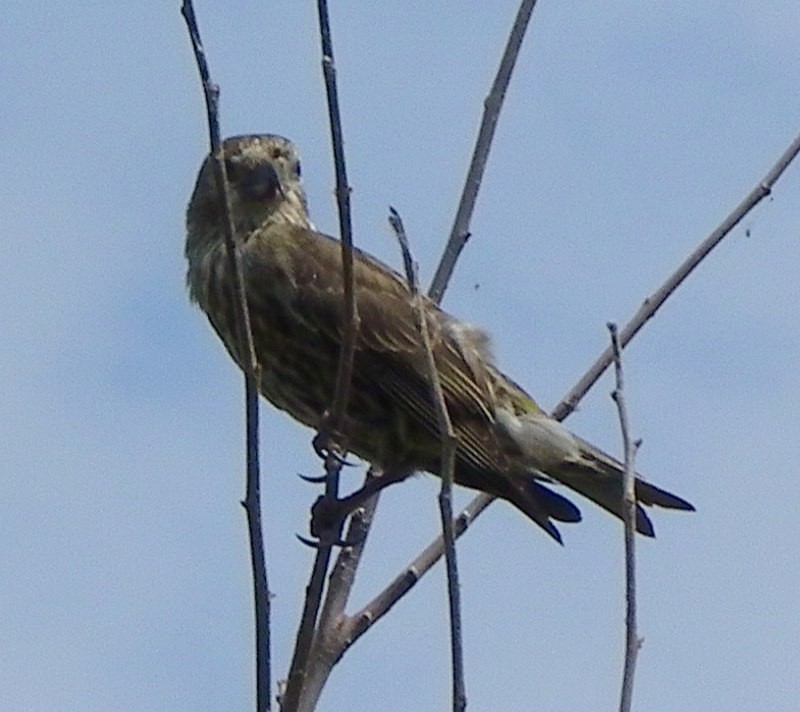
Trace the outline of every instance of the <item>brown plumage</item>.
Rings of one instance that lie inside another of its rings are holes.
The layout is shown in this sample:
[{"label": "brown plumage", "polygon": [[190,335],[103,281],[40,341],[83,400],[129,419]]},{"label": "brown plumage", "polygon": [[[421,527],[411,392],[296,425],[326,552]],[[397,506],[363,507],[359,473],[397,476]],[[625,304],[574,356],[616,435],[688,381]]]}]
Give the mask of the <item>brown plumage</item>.
[{"label": "brown plumage", "polygon": [[[314,429],[333,396],[342,331],[341,252],[337,241],[316,231],[309,219],[295,147],[283,137],[264,135],[231,138],[224,144],[234,220],[239,240],[256,352],[261,369],[260,392],[277,407]],[[494,366],[485,333],[460,322],[426,299],[424,308],[434,354],[457,442],[456,482],[510,501],[560,542],[560,536],[552,521],[579,522],[581,513],[570,501],[540,483],[564,484],[621,517],[622,468],[619,462],[574,435],[540,409],[532,398]],[[369,254],[355,251],[355,285],[359,326],[344,436],[347,449],[396,477],[422,470],[438,474],[441,446],[415,308],[405,280]],[[208,158],[202,166],[188,209],[186,250],[190,296],[206,313],[212,325],[235,360],[240,363],[218,195],[211,164]],[[687,501],[638,479],[637,494],[640,504],[687,510],[694,509]],[[640,506],[636,526],[641,533],[653,536],[652,524]]]}]

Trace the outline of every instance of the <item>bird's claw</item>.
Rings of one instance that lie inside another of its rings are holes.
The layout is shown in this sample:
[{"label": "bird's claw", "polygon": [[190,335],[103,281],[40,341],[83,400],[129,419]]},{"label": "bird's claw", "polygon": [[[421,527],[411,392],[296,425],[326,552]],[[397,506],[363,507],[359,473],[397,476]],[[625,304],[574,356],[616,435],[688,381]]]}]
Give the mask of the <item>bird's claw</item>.
[{"label": "bird's claw", "polygon": [[320,459],[325,460],[327,456],[329,439],[326,433],[321,430],[316,433],[312,440],[312,446],[315,452]]},{"label": "bird's claw", "polygon": [[324,546],[334,546],[344,548],[352,547],[355,542],[340,539],[326,543],[318,539],[313,539],[296,534],[297,539],[306,546],[313,549],[318,550]]},{"label": "bird's claw", "polygon": [[320,476],[308,476],[298,473],[297,476],[305,482],[312,484],[322,484],[326,482],[327,476],[324,475]]},{"label": "bird's claw", "polygon": [[301,543],[310,548],[319,549],[320,545],[320,541],[309,538],[303,536],[299,534],[294,535]]},{"label": "bird's claw", "polygon": [[318,457],[324,461],[327,461],[328,457],[332,457],[339,466],[353,466],[356,464],[347,460],[340,450],[338,446],[328,430],[322,427],[312,440],[312,446]]}]

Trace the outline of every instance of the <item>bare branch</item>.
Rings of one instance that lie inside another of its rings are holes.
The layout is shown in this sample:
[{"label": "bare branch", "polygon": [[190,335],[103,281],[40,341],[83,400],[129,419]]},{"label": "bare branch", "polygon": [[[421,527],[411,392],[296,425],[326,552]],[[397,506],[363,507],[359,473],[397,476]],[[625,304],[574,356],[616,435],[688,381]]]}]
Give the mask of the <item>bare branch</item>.
[{"label": "bare branch", "polygon": [[[352,513],[345,541],[354,542],[352,546],[342,547],[330,573],[325,601],[318,620],[317,631],[312,647],[301,701],[305,709],[313,710],[333,667],[341,656],[341,650],[349,645],[346,639],[348,632],[344,612],[353,584],[358,565],[364,549],[372,520],[379,500],[379,492],[365,502],[363,506]],[[369,470],[366,482],[374,476]]]},{"label": "bare branch", "polygon": [[440,303],[453,272],[456,262],[470,235],[469,227],[491,147],[498,119],[509,83],[536,0],[522,0],[513,25],[492,87],[484,102],[484,110],[476,142],[464,187],[450,235],[428,293],[429,297],[436,303]]},{"label": "bare branch", "polygon": [[640,443],[631,440],[628,416],[624,392],[624,382],[620,343],[616,324],[609,322],[608,327],[610,334],[615,370],[615,389],[611,394],[618,411],[624,451],[623,498],[622,508],[624,529],[626,600],[626,642],[621,696],[619,712],[630,712],[637,655],[642,642],[637,633],[636,602],[635,527],[637,506],[636,501],[634,459]]},{"label": "bare branch", "polygon": [[[800,151],[800,135],[798,135],[780,157],[766,175],[709,236],[701,243],[651,296],[647,297],[634,315],[620,332],[619,339],[621,347],[625,348],[632,338],[657,311],[674,291],[705,258],[762,199],[771,194],[773,186]],[[571,391],[567,394],[553,411],[553,417],[562,420],[573,411],[577,404],[611,364],[613,357],[612,348],[608,347],[589,369]]]},{"label": "bare branch", "polygon": [[[347,619],[344,638],[345,643],[339,655],[341,657],[347,649],[389,611],[433,566],[442,556],[444,552],[443,538],[440,536],[427,547],[382,591],[359,611]],[[492,502],[493,498],[487,495],[481,495],[473,500],[454,520],[454,538],[460,537],[483,510]]]},{"label": "bare branch", "polygon": [[[623,349],[676,288],[723,237],[764,197],[770,193],[773,186],[800,151],[800,134],[794,140],[759,184],[707,239],[703,241],[674,274],[650,297],[644,303],[620,333],[620,343]],[[354,617],[352,623],[356,629],[353,635],[354,640],[381,618],[444,554],[444,542],[440,535],[431,542],[418,559],[423,559],[426,565],[424,569],[417,569],[414,564],[405,569],[358,614]],[[577,405],[611,363],[612,357],[610,347],[595,362],[572,390],[568,393],[550,415],[561,422],[572,413]],[[483,493],[473,498],[456,517],[456,526],[462,517],[467,517],[471,523],[495,500],[491,496]],[[650,312],[642,316],[647,308]]]},{"label": "bare branch", "polygon": [[[342,257],[344,327],[335,388],[330,414],[322,429],[335,435],[343,430],[344,418],[349,394],[358,321],[354,287],[352,230],[350,210],[350,188],[347,181],[342,130],[336,83],[336,75],[328,11],[326,0],[317,0],[322,56],[322,66],[326,91],[336,176],[336,192],[339,217]],[[331,557],[331,541],[320,541],[311,574],[282,705],[283,710],[311,709],[303,699],[307,672],[325,580]],[[327,440],[328,453],[325,461],[326,477],[325,497],[337,500],[341,459],[335,442]]]},{"label": "bare branch", "polygon": [[[317,624],[316,638],[321,644],[315,644],[314,625],[318,614],[325,572],[329,564],[330,550],[320,546],[314,565],[285,693],[281,702],[284,711],[299,709],[296,704],[314,705],[331,668],[323,672],[324,664],[315,665],[315,678],[310,680],[306,669],[312,649],[320,651],[331,648],[335,637],[333,630],[342,622],[342,635],[339,639],[337,661],[344,652],[370,625],[359,626],[360,631],[356,637],[352,637],[353,619],[341,619],[333,615],[325,620],[326,630]],[[346,361],[346,355],[351,354],[357,328],[357,316],[354,302],[351,312],[347,305],[352,296],[348,291],[348,279],[352,281],[352,245],[344,242],[350,238],[349,194],[344,167],[341,126],[339,119],[332,45],[325,1],[317,0],[323,51],[323,69],[325,76],[335,160],[337,169],[337,197],[342,235],[343,269],[345,284],[345,316],[347,327],[344,337],[331,421],[335,424],[341,384],[349,385],[352,368],[352,356]],[[485,103],[486,107],[475,153],[456,222],[453,233],[464,235],[462,243],[466,241],[466,233],[500,108],[535,1],[523,0],[508,43],[495,84]],[[449,242],[437,273],[437,301],[441,299],[461,248],[452,249]],[[350,583],[338,582],[336,607],[347,598],[361,555],[361,549],[348,553]],[[326,496],[331,490],[330,484],[339,479],[331,467],[336,464],[327,459],[326,470],[329,474]],[[455,537],[464,531],[469,520],[468,515],[456,521]],[[366,538],[370,524],[366,522],[363,531]],[[331,613],[336,608],[331,600]],[[425,559],[425,551],[419,558]],[[425,570],[434,563],[434,558]]]},{"label": "bare branch", "polygon": [[412,257],[407,237],[400,215],[390,206],[389,222],[400,244],[409,288],[416,306],[418,327],[422,339],[441,441],[441,486],[439,500],[446,564],[451,636],[451,651],[453,698],[453,712],[462,712],[466,707],[466,697],[464,677],[460,590],[455,543],[452,500],[456,449],[456,440],[441,384],[431,344],[425,309],[418,287],[417,266]]},{"label": "bare branch", "polygon": [[232,278],[238,335],[240,342],[240,352],[247,355],[243,365],[245,385],[247,466],[245,508],[247,515],[254,594],[256,633],[256,685],[257,709],[261,712],[269,711],[271,705],[270,610],[271,602],[264,548],[260,499],[259,415],[258,390],[259,366],[254,346],[244,278],[231,211],[229,191],[219,125],[219,86],[212,82],[193,6],[191,0],[184,0],[181,9],[190,37],[204,92],[210,139],[210,153],[214,159],[214,169],[223,215],[224,234],[229,272]]},{"label": "bare branch", "polygon": [[327,0],[317,0],[322,52],[322,66],[325,82],[336,179],[335,191],[337,200],[342,257],[344,314],[343,320],[344,330],[331,416],[334,429],[338,430],[343,424],[351,380],[355,342],[358,324],[354,287],[353,246],[350,200],[351,189],[348,183],[345,163],[343,134],[338,99],[333,49],[327,5]]},{"label": "bare branch", "polygon": [[[342,547],[329,576],[329,587],[319,621],[319,628],[321,632],[325,630],[329,623],[342,617],[353,585],[359,560],[365,546],[371,523],[378,503],[380,491],[365,502],[364,506],[354,511],[350,518],[345,541],[352,542],[352,546]],[[370,468],[365,479],[365,484],[376,476]]]},{"label": "bare branch", "polygon": [[[346,407],[346,390],[349,386],[352,369],[352,357],[358,322],[352,285],[352,245],[349,206],[349,189],[344,168],[343,143],[335,80],[335,69],[326,1],[318,0],[318,9],[325,81],[337,178],[336,190],[342,239],[345,312],[345,329],[330,423],[336,426]],[[436,301],[440,301],[467,236],[467,230],[502,103],[535,0],[523,0],[516,19],[493,87],[485,103],[485,109],[478,140],[451,238],[447,246],[432,286],[436,288]],[[314,630],[322,594],[324,577],[330,558],[330,547],[320,546],[316,557],[286,688],[281,704],[285,712],[296,709],[302,691],[305,705],[313,695],[306,696],[303,688],[317,688],[317,683],[307,680],[307,666],[315,635]],[[325,496],[336,496],[338,489],[338,471],[333,468],[338,464],[329,457],[326,461],[327,480]],[[353,577],[360,560],[360,552],[352,552],[348,562]],[[337,598],[346,601],[353,578],[348,585],[338,589]],[[317,626],[317,638],[330,642],[329,631]],[[348,637],[341,645],[337,660],[355,639]],[[325,624],[335,625],[338,619],[333,615]],[[370,523],[364,526],[364,537],[368,532]],[[455,537],[461,534],[456,523]],[[359,635],[366,631],[366,625]]]}]

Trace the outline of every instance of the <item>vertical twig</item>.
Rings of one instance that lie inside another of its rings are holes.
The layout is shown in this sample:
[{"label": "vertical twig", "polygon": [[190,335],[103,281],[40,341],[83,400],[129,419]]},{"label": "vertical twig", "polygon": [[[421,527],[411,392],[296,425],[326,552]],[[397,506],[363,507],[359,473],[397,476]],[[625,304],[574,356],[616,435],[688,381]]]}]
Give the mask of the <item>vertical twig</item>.
[{"label": "vertical twig", "polygon": [[[358,322],[354,286],[352,231],[350,211],[350,189],[347,179],[344,155],[343,137],[336,84],[336,74],[328,11],[326,0],[317,0],[323,67],[336,176],[336,191],[341,239],[343,288],[343,335],[334,394],[328,422],[323,427],[333,434],[339,433],[343,428],[350,386]],[[311,574],[282,705],[287,712],[302,708],[304,687],[321,603],[325,577],[329,566],[331,554],[331,541],[320,541]],[[326,473],[325,498],[338,499],[339,474],[341,467],[341,453],[336,452],[335,444],[329,441],[325,465]]]},{"label": "vertical twig", "polygon": [[470,235],[469,227],[488,158],[500,112],[510,80],[536,0],[522,0],[514,22],[492,87],[484,102],[484,110],[476,142],[464,187],[450,235],[438,267],[428,292],[429,297],[436,303],[440,303],[453,272],[456,262]]},{"label": "vertical twig", "polygon": [[[430,544],[391,581],[385,588],[360,610],[348,618],[344,626],[343,643],[340,655],[379,620],[431,569],[444,553],[443,535]],[[479,514],[494,500],[487,495],[483,497],[477,497],[454,519],[455,537],[459,537],[464,533]]]},{"label": "vertical twig", "polygon": [[344,328],[335,391],[331,410],[334,429],[338,429],[343,424],[349,393],[352,373],[354,352],[358,323],[354,285],[354,265],[350,197],[351,189],[348,183],[344,152],[344,142],[338,98],[333,48],[327,4],[327,0],[317,0],[322,54],[322,67],[324,76],[335,169],[336,193],[341,241],[343,285]]},{"label": "vertical twig", "polygon": [[630,712],[637,656],[642,641],[638,636],[637,628],[636,605],[635,527],[637,506],[636,502],[634,465],[635,455],[640,443],[631,440],[624,391],[624,382],[619,337],[616,324],[610,322],[607,326],[610,334],[615,370],[615,388],[612,395],[618,411],[624,451],[623,499],[622,508],[624,527],[626,611],[626,637],[624,666],[619,711]]},{"label": "vertical twig", "polygon": [[270,634],[271,596],[269,590],[264,548],[260,499],[260,469],[258,432],[259,416],[257,383],[259,368],[253,340],[244,278],[230,206],[229,190],[219,126],[219,86],[212,82],[193,6],[191,0],[184,0],[181,9],[190,37],[204,92],[209,130],[210,152],[214,159],[214,169],[222,208],[224,233],[229,272],[232,278],[240,352],[246,355],[243,365],[245,385],[247,474],[246,495],[243,505],[246,509],[253,577],[256,635],[256,697],[258,712],[267,712],[271,706],[271,645]]},{"label": "vertical twig", "polygon": [[[348,619],[344,613],[378,502],[381,493],[377,493],[351,514],[345,539],[353,544],[341,548],[330,574],[324,603],[318,619],[317,630],[313,643],[302,696],[304,708],[310,710],[314,709],[333,667],[350,641]],[[374,475],[370,469],[365,480],[365,485]]]},{"label": "vertical twig", "polygon": [[464,677],[460,590],[455,544],[455,525],[453,521],[452,494],[456,448],[456,440],[441,384],[431,344],[425,308],[418,287],[417,266],[412,257],[402,220],[398,213],[390,207],[389,222],[400,244],[409,288],[416,308],[418,325],[423,345],[441,441],[441,485],[439,500],[446,564],[451,635],[451,663],[454,712],[462,712],[466,707],[466,697]]},{"label": "vertical twig", "polygon": [[[349,574],[344,578],[331,579],[328,595],[337,599],[327,602],[315,628],[325,573],[329,562],[329,553],[321,548],[316,558],[285,693],[281,702],[284,712],[294,711],[302,698],[303,709],[312,709],[330,672],[332,666],[356,640],[368,630],[444,553],[441,537],[419,555],[406,571],[372,602],[352,617],[344,616],[343,609],[364,547],[345,548],[339,558]],[[468,228],[498,117],[535,1],[523,0],[512,28],[496,78],[484,104],[485,108],[474,153],[450,239],[445,249],[430,292],[435,302],[441,300],[461,250],[468,236]],[[337,197],[343,244],[349,233],[349,190],[343,169],[344,165],[341,131],[338,115],[338,103],[335,86],[335,72],[326,3],[320,0],[318,4],[325,76],[337,173]],[[462,512],[454,521],[454,537],[460,536],[471,522],[493,499],[488,498]],[[314,663],[313,679],[309,679],[308,660],[313,651],[323,654]],[[355,528],[366,538],[371,522],[372,508],[367,519]],[[357,315],[353,309],[354,318],[346,322],[357,328]],[[365,506],[374,508],[376,502],[372,501]],[[343,251],[352,251],[344,243]]]},{"label": "vertical twig", "polygon": [[[469,234],[468,228],[490,149],[498,117],[532,11],[536,0],[523,0],[517,14],[493,85],[484,103],[484,111],[470,167],[451,233],[429,292],[432,299],[438,303],[441,299],[452,275],[455,264]],[[369,604],[352,617],[334,616],[329,620],[340,628],[338,636],[331,636],[332,641],[329,647],[335,652],[334,662],[381,617],[435,564],[444,552],[443,537],[448,528],[443,528],[443,535],[423,551],[394,581]],[[472,521],[493,500],[488,495],[478,498],[454,519],[450,515],[453,537],[460,536]],[[360,552],[353,555],[347,554],[347,565],[353,575],[359,563]],[[337,582],[336,596],[345,601],[348,591]],[[324,681],[317,679],[317,697]],[[330,56],[332,69],[332,50],[328,55],[323,47],[323,57]],[[364,536],[369,532],[368,522],[363,528]],[[337,198],[341,200],[344,193],[337,189]],[[329,98],[332,92],[326,82]],[[323,631],[319,637],[326,637]]]}]

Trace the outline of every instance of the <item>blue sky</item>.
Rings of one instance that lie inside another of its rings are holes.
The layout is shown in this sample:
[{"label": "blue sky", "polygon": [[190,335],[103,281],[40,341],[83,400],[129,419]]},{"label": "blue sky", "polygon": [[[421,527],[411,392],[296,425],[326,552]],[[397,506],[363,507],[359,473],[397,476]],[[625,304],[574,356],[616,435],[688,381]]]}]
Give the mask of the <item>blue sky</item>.
[{"label": "blue sky", "polygon": [[[252,708],[252,612],[244,515],[241,378],[184,291],[183,211],[208,140],[202,98],[178,2],[39,4],[8,0],[0,33],[5,137],[0,206],[4,217],[0,429],[0,674],[4,709],[139,712]],[[797,2],[582,2],[576,6],[540,0],[505,105],[467,247],[444,302],[448,310],[491,331],[499,364],[552,408],[607,343],[606,321],[622,321],[760,179],[800,128]],[[800,560],[797,555],[800,443],[798,356],[800,166],[792,166],[771,197],[750,215],[626,351],[628,398],[643,473],[696,503],[697,514],[654,513],[658,538],[639,545],[641,653],[634,700],[637,710],[795,709],[800,692]],[[480,114],[517,3],[331,3],[357,244],[398,266],[397,249],[385,224],[388,204],[401,211],[425,280],[431,276],[451,223]],[[497,503],[479,521],[460,544],[469,709],[614,709],[617,703],[623,636],[622,536],[617,522],[583,502],[584,523],[563,528],[566,547],[557,547],[512,508]],[[314,4],[285,1],[196,5],[214,77],[221,84],[223,133],[273,132],[290,136],[301,149],[313,219],[326,232],[337,228]],[[442,710],[450,699],[444,574],[439,567],[349,652],[328,683],[319,710]],[[264,494],[274,611],[274,663],[279,676],[285,672],[312,553],[296,542],[317,492],[294,476],[319,472],[307,431],[265,406],[263,432]],[[437,480],[423,475],[386,493],[354,593],[355,605],[367,600],[438,532]],[[618,454],[619,435],[606,376],[568,422],[572,430]]]}]

